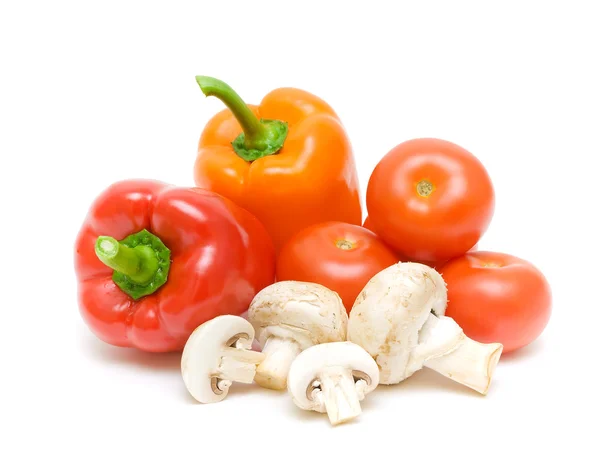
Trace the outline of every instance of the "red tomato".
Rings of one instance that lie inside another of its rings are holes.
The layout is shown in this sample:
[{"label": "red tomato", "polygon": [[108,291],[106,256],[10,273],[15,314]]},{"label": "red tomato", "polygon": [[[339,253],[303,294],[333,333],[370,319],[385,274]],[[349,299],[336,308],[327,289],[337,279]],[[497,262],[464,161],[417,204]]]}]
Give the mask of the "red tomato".
[{"label": "red tomato", "polygon": [[552,298],[549,284],[543,274],[529,262],[507,254],[491,252],[472,252],[450,261],[439,269],[448,287],[448,304],[446,315],[453,318],[463,329],[466,335],[475,340],[486,343],[499,342],[503,344],[505,353],[518,349],[532,342],[542,333],[550,318]]},{"label": "red tomato", "polygon": [[434,263],[447,260],[463,254],[476,244],[489,225],[494,211],[495,200],[493,186],[485,169],[479,160],[466,150],[455,144],[440,139],[416,139],[402,143],[390,151],[377,165],[370,178],[367,191],[367,206],[369,214],[369,224],[382,239],[395,250],[413,260],[427,260]]},{"label": "red tomato", "polygon": [[[408,257],[404,255],[400,254],[399,257],[402,261],[410,261],[424,264],[429,266],[435,269],[437,265],[441,265],[448,260],[436,262],[432,262],[420,260],[412,260]],[[371,231],[375,232],[375,230],[371,223],[369,217],[367,216],[363,224],[363,227]],[[468,252],[478,251],[478,244],[475,244]],[[393,248],[392,251],[396,252]]]},{"label": "red tomato", "polygon": [[350,312],[356,298],[365,285],[375,274],[399,261],[398,257],[372,232],[360,226],[338,222],[327,222],[312,226],[299,232],[286,243],[279,255],[277,263],[277,281],[294,280],[319,283],[339,294],[348,312]]},{"label": "red tomato", "polygon": [[[424,263],[429,265],[435,269],[437,269],[450,261],[452,260],[443,260],[445,261],[431,262],[424,262]],[[479,244],[475,244],[467,253],[474,252],[478,251],[478,248]]]}]

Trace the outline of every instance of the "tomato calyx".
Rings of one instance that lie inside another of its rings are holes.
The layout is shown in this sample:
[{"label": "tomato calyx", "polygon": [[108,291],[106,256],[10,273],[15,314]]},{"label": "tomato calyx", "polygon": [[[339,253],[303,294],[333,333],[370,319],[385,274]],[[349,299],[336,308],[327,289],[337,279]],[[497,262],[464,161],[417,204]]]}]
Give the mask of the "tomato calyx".
[{"label": "tomato calyx", "polygon": [[417,183],[416,188],[418,194],[423,197],[429,197],[435,190],[435,185],[431,182],[429,180],[423,179]]},{"label": "tomato calyx", "polygon": [[352,242],[345,239],[338,239],[336,242],[336,247],[342,250],[351,250],[355,248],[356,244]]},{"label": "tomato calyx", "polygon": [[505,267],[502,264],[494,262],[484,262],[481,267],[495,269]]}]

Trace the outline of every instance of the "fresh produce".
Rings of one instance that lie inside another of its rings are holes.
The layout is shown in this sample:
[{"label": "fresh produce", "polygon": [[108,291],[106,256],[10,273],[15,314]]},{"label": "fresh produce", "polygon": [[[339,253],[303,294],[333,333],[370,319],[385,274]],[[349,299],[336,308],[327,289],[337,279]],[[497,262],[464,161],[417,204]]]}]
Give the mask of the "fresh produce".
[{"label": "fresh produce", "polygon": [[227,396],[229,388],[233,382],[252,383],[256,372],[256,367],[264,360],[264,354],[251,350],[254,334],[254,330],[250,323],[238,316],[223,315],[206,322],[197,328],[190,336],[185,346],[182,354],[181,365],[182,376],[186,387],[192,396],[201,403],[209,403],[221,401]]},{"label": "fresh produce", "polygon": [[433,263],[442,262],[463,254],[474,246],[488,227],[493,214],[495,202],[494,192],[490,178],[480,161],[466,150],[455,144],[443,140],[426,138],[407,141],[394,148],[378,163],[369,180],[367,194],[368,223],[381,238],[401,254],[412,260],[422,260]]},{"label": "fresh produce", "polygon": [[[411,259],[407,256],[403,254],[398,253],[395,249],[390,246],[388,246],[391,251],[397,254],[399,261],[409,261],[418,263],[425,264],[435,269],[439,266],[443,265],[447,260],[441,261],[425,261],[421,260]],[[372,225],[370,220],[367,215],[363,224],[363,227],[375,233],[377,233],[375,229]],[[479,245],[475,244],[468,252],[473,252],[478,250]]]},{"label": "fresh produce", "polygon": [[201,135],[195,167],[195,181],[198,186],[212,190],[232,200],[252,213],[263,223],[271,235],[277,250],[297,231],[319,222],[334,220],[360,225],[362,216],[356,168],[350,142],[334,110],[320,98],[299,89],[283,88],[276,89],[265,96],[259,106],[249,106],[224,82],[210,77],[198,76],[197,81],[204,95],[218,97],[229,108],[214,116],[208,123]]},{"label": "fresh produce", "polygon": [[550,286],[542,273],[528,261],[504,253],[488,252],[475,252],[463,255],[443,265],[440,270],[447,284],[449,301],[446,313],[460,324],[466,333],[474,339],[483,342],[499,342],[503,344],[505,353],[521,348],[532,342],[542,333],[550,318],[552,298]]},{"label": "fresh produce", "polygon": [[494,213],[495,195],[489,175],[480,161],[464,148],[445,140],[426,138],[404,141],[386,154],[370,176],[367,191],[367,217],[363,223],[355,161],[347,134],[333,109],[317,96],[295,88],[279,88],[266,95],[258,106],[248,105],[223,81],[199,75],[196,80],[205,95],[219,98],[227,107],[208,122],[200,137],[194,172],[197,188],[181,188],[150,180],[127,180],[113,184],[96,198],[77,236],[75,257],[80,313],[91,330],[109,344],[155,352],[181,351],[181,377],[191,397],[202,404],[223,401],[233,383],[257,384],[268,389],[286,390],[298,408],[325,413],[334,426],[360,416],[362,399],[380,385],[398,384],[425,366],[484,395],[488,393],[501,354],[526,346],[541,334],[550,318],[552,297],[547,280],[533,264],[508,254],[476,251]]},{"label": "fresh produce", "polygon": [[423,264],[402,262],[385,269],[370,280],[358,297],[349,317],[348,330],[348,340],[358,344],[373,356],[380,367],[380,384],[397,384],[425,366],[481,393],[487,394],[495,368],[502,352],[502,344],[482,344],[468,338],[454,320],[444,316],[447,303],[447,294],[444,280],[437,271]]},{"label": "fresh produce", "polygon": [[367,214],[362,226],[367,229],[375,233],[376,231],[376,230],[373,226],[370,219]]},{"label": "fresh produce", "polygon": [[294,403],[301,409],[327,413],[331,424],[336,425],[350,420],[358,416],[361,412],[360,402],[364,399],[365,395],[373,391],[379,383],[379,368],[371,356],[359,346],[350,342],[335,342],[316,345],[303,351],[293,362],[290,369],[288,379],[288,390]]},{"label": "fresh produce", "polygon": [[277,265],[277,279],[304,281],[320,284],[338,293],[343,301],[345,308],[349,312],[360,291],[373,276],[385,268],[398,262],[399,258],[372,232],[360,226],[337,222],[325,222],[302,230],[290,239],[284,246],[278,256]]},{"label": "fresh produce", "polygon": [[321,285],[307,282],[283,281],[268,286],[258,293],[251,303],[248,312],[248,319],[256,331],[257,339],[266,357],[259,366],[254,380],[263,387],[278,390],[286,389],[288,372],[292,361],[306,348],[318,344],[345,340],[348,317],[346,311],[338,294]]},{"label": "fresh produce", "polygon": [[135,347],[146,351],[159,352],[182,350],[192,331],[201,324],[219,315],[244,313],[256,292],[275,281],[274,249],[266,231],[257,219],[228,200],[209,191],[174,187],[157,181],[141,180],[127,180],[111,185],[95,200],[79,232],[75,247],[75,267],[77,276],[80,312],[90,329],[101,339],[116,346]]}]

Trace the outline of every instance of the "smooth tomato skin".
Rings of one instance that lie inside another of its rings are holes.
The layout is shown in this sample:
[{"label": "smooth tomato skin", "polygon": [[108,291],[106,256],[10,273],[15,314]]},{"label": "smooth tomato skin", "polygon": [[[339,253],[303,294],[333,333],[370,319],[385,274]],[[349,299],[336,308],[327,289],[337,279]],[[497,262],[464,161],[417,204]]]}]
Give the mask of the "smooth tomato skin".
[{"label": "smooth tomato skin", "polygon": [[[424,262],[424,264],[428,264],[430,266],[435,269],[437,269],[449,262],[450,260],[443,260],[445,261],[431,262]],[[478,243],[470,249],[467,253],[475,252],[479,250],[479,245]]]},{"label": "smooth tomato skin", "polygon": [[529,262],[507,254],[481,251],[469,253],[448,262],[439,269],[447,285],[448,291],[448,303],[446,315],[454,319],[463,329],[466,335],[475,340],[485,343],[498,342],[504,345],[504,354],[518,349],[531,343],[542,333],[551,316],[552,300],[551,288],[545,276]]},{"label": "smooth tomato skin", "polygon": [[[360,226],[339,222],[327,222],[314,225],[299,232],[284,245],[278,257],[277,266],[277,281],[292,280],[318,283],[338,293],[344,304],[349,313],[356,298],[369,280],[382,270],[398,262],[400,258],[382,242],[380,238],[371,231]],[[346,249],[338,247],[338,241],[347,241],[350,246]]]},{"label": "smooth tomato skin", "polygon": [[[412,260],[408,257],[401,254],[399,254],[401,261],[410,261],[424,264],[431,267],[435,269],[436,267],[441,265],[448,261],[448,260],[436,262],[425,261],[421,260]],[[371,223],[368,215],[363,223],[363,227],[375,233],[375,230]],[[478,251],[478,244],[474,245],[468,252]],[[396,251],[390,247],[390,251],[391,250],[396,253]]]},{"label": "smooth tomato skin", "polygon": [[[488,227],[494,212],[495,200],[494,190],[489,176],[481,162],[467,150],[455,144],[441,139],[424,138],[406,141],[393,148],[377,165],[369,180],[367,192],[368,224],[384,241],[398,252],[412,260],[426,260],[433,264],[445,261],[464,254],[476,244]],[[430,182],[433,188],[429,195],[423,195],[423,189],[417,185]]]}]

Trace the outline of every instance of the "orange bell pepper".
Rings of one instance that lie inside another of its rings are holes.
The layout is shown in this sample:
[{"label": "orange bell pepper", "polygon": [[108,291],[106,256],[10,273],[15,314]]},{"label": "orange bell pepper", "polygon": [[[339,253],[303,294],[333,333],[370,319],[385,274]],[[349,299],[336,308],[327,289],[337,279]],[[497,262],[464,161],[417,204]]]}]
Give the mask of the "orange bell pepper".
[{"label": "orange bell pepper", "polygon": [[277,250],[295,233],[313,224],[333,220],[361,225],[362,216],[356,167],[349,139],[336,113],[325,101],[303,90],[292,88],[278,88],[266,95],[258,106],[247,105],[233,89],[222,81],[200,75],[196,79],[205,96],[215,96],[228,106],[209,121],[201,135],[195,167],[195,182],[199,187],[211,190],[228,198],[255,215],[267,229],[273,240]]}]

